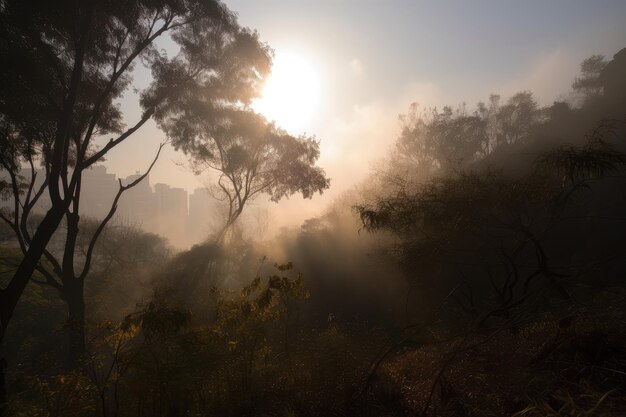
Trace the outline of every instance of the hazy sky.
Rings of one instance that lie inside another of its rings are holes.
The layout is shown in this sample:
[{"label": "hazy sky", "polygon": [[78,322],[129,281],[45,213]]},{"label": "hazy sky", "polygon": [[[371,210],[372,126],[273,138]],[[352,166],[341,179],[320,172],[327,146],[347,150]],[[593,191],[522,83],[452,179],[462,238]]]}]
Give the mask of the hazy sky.
[{"label": "hazy sky", "polygon": [[[310,202],[295,196],[275,208],[274,213],[297,212],[296,221],[314,215],[336,195],[365,177],[373,160],[383,155],[393,142],[399,130],[397,115],[406,110],[412,101],[425,106],[466,103],[472,106],[492,93],[499,93],[505,97],[520,90],[531,90],[541,104],[548,104],[567,93],[582,59],[597,53],[610,57],[626,44],[626,1],[501,1],[319,0],[315,1],[273,0],[227,0],[225,4],[238,13],[241,24],[258,30],[261,39],[273,47],[278,55],[286,53],[307,62],[319,79],[319,101],[313,116],[300,129],[321,139],[321,164],[332,179],[331,190]],[[107,164],[117,175],[127,175],[145,169],[163,135],[152,125],[111,154]],[[184,166],[185,157],[169,149],[158,163],[151,177],[151,183],[163,182],[192,190],[200,184]],[[130,93],[123,103],[129,124],[140,115],[134,97]],[[137,85],[145,85],[149,80],[138,76]]]}]

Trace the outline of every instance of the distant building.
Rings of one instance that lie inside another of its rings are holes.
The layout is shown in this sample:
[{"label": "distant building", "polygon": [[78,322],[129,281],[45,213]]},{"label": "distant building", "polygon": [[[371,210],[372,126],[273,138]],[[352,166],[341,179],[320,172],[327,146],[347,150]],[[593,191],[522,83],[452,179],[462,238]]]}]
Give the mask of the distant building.
[{"label": "distant building", "polygon": [[[155,220],[157,210],[155,206],[155,200],[150,183],[150,179],[148,175],[138,184],[124,192],[121,198],[116,216],[116,220],[126,224],[139,227],[147,231],[155,232],[157,222]],[[139,178],[142,175],[138,172],[121,180],[123,185],[128,185]]]},{"label": "distant building", "polygon": [[[171,244],[179,248],[190,246],[209,237],[210,226],[215,216],[217,203],[209,194],[206,189],[198,188],[189,197],[186,190],[161,183],[151,186],[149,175],[142,181],[122,194],[113,221],[120,224],[139,227],[145,231],[158,234],[168,239]],[[119,183],[115,174],[107,172],[107,168],[102,165],[96,165],[83,172],[81,192],[80,216],[102,219],[108,214],[119,188]],[[33,212],[43,213],[50,208],[49,193],[45,189]],[[36,174],[35,190],[39,188],[45,179],[45,170],[37,169]],[[143,175],[138,172],[121,180],[122,185],[128,185]],[[0,199],[0,206],[12,210],[13,204],[12,197],[4,200]],[[23,168],[19,175],[26,181],[30,180],[31,173],[30,169]],[[0,179],[10,181],[8,174],[0,171]]]},{"label": "distant building", "polygon": [[187,203],[188,195],[186,189],[171,187],[166,184],[155,184],[155,206],[158,214],[156,218],[157,224],[157,232],[163,236],[167,236],[174,245],[183,245],[187,239],[187,233],[188,207]]},{"label": "distant building", "polygon": [[211,196],[206,188],[196,188],[189,197],[189,236],[196,242],[201,241],[209,237],[211,226],[215,219],[216,200]]},{"label": "distant building", "polygon": [[97,165],[83,171],[81,193],[81,212],[87,216],[102,219],[107,215],[111,208],[114,199],[119,187],[115,174],[107,173],[106,167],[101,165]]}]

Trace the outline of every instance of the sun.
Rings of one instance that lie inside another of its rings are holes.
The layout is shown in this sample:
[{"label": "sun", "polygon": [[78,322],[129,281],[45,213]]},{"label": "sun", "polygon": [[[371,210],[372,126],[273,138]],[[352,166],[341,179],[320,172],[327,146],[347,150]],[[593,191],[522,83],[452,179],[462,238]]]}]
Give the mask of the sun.
[{"label": "sun", "polygon": [[293,134],[299,133],[309,125],[318,110],[320,97],[320,82],[318,74],[309,61],[296,54],[276,51],[271,74],[267,80],[260,97],[252,103],[252,108],[266,117],[269,121],[275,121],[278,126]]}]

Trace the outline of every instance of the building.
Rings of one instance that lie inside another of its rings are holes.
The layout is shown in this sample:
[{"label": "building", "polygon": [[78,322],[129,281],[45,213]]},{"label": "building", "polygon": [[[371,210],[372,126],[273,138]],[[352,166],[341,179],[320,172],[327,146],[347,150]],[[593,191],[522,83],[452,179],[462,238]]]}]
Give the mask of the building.
[{"label": "building", "polygon": [[98,219],[102,219],[109,213],[114,199],[119,187],[115,174],[107,173],[106,167],[101,165],[97,165],[83,171],[81,193],[81,214]]},{"label": "building", "polygon": [[[121,196],[115,218],[116,221],[126,225],[139,227],[147,231],[155,232],[156,226],[156,222],[155,217],[157,213],[157,209],[155,206],[155,198],[151,188],[149,175],[133,187],[125,191]],[[122,185],[126,186],[132,183],[141,177],[141,173],[137,172],[121,180]]]},{"label": "building", "polygon": [[155,185],[154,198],[156,213],[156,232],[161,235],[166,236],[170,239],[170,242],[176,246],[186,246],[187,238],[188,204],[188,195],[186,190],[182,188],[171,187],[166,184],[160,183]]},{"label": "building", "polygon": [[216,214],[216,205],[217,201],[211,196],[206,188],[196,188],[189,197],[189,237],[195,242],[203,241],[209,237],[213,223],[214,223]]},{"label": "building", "polygon": [[[206,189],[198,188],[189,197],[186,190],[160,183],[151,186],[149,175],[143,180],[123,193],[118,203],[118,208],[111,222],[123,225],[138,227],[148,232],[155,233],[167,238],[172,245],[179,248],[188,247],[209,237],[211,222],[215,217],[217,202],[211,197]],[[80,212],[81,216],[102,219],[109,213],[120,184],[115,174],[107,172],[107,168],[102,165],[96,165],[83,172],[81,192]],[[44,213],[51,207],[47,188],[34,208],[33,213]],[[45,179],[45,170],[37,169],[36,174],[35,190],[39,188]],[[121,180],[122,185],[127,185],[141,177],[142,173],[137,172]],[[0,201],[0,206],[11,211],[13,206],[12,196]],[[27,182],[31,176],[30,169],[23,168],[19,175]],[[0,172],[0,179],[10,181],[6,172]]]}]

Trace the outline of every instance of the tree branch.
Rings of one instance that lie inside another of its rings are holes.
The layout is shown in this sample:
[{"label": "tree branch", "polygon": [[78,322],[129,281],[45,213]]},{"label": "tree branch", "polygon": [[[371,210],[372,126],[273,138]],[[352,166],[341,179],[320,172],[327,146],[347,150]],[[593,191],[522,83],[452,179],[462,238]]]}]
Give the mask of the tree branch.
[{"label": "tree branch", "polygon": [[105,146],[83,162],[81,169],[87,168],[102,158],[108,151],[116,146],[125,140],[147,122],[151,117],[155,111],[154,106],[145,112],[142,117],[140,121],[117,138],[115,139],[110,139],[108,143]]},{"label": "tree branch", "polygon": [[79,280],[84,280],[90,268],[92,260],[94,249],[100,235],[117,210],[119,200],[124,192],[140,183],[151,171],[159,157],[161,151],[166,143],[161,143],[159,147],[156,155],[146,172],[128,185],[124,186],[119,179],[119,188],[108,213],[99,225],[93,235],[88,247],[85,263],[82,271],[79,277]]}]

